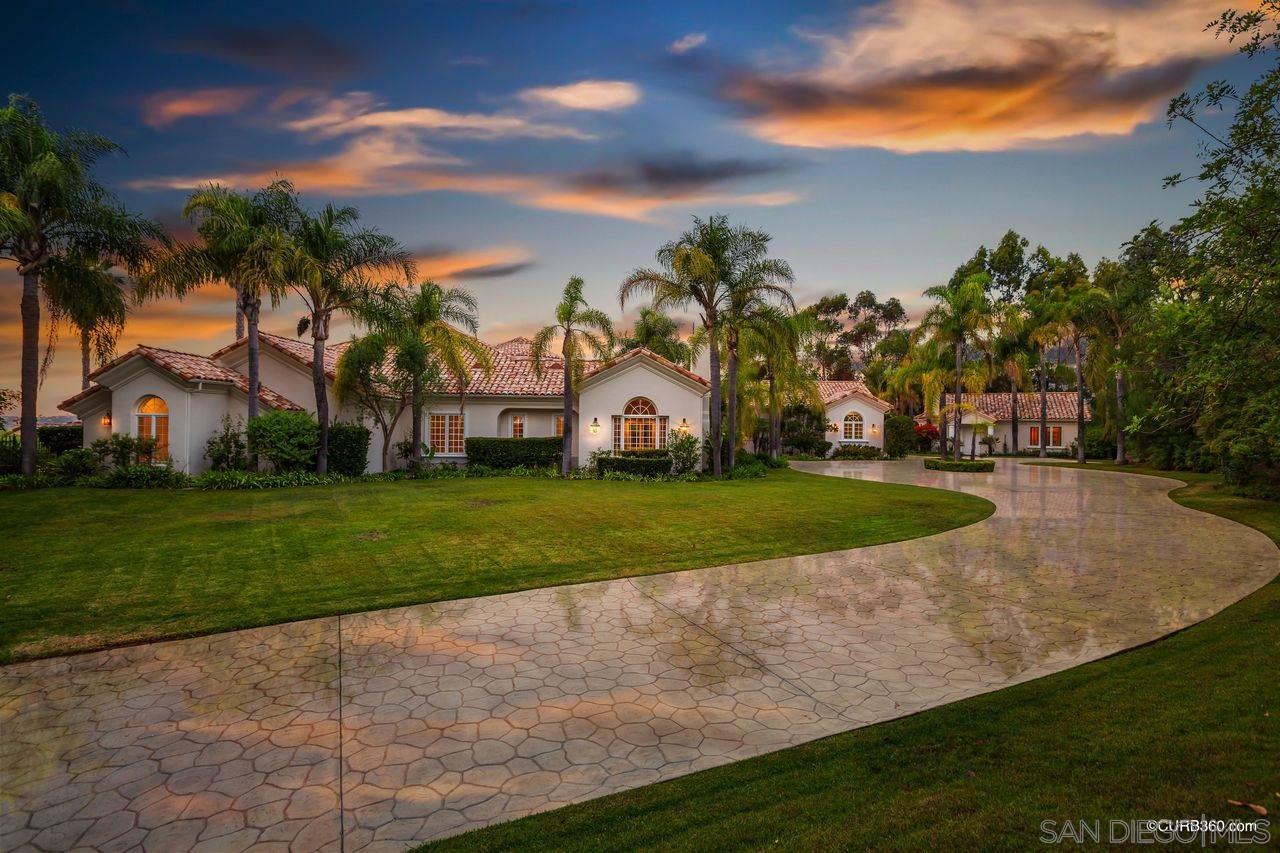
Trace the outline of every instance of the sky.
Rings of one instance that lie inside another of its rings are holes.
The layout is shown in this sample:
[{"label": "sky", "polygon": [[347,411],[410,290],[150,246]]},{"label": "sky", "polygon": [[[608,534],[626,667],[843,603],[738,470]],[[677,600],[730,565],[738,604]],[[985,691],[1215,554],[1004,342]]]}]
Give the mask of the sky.
[{"label": "sky", "polygon": [[[1009,227],[1060,254],[1076,250],[1092,265],[1152,220],[1171,221],[1186,213],[1193,188],[1163,189],[1166,174],[1193,171],[1200,137],[1163,120],[1169,97],[1214,79],[1247,80],[1248,64],[1202,27],[1223,8],[1205,0],[880,0],[876,2],[609,2],[605,0],[422,0],[418,2],[153,4],[126,0],[81,4],[19,0],[5,16],[11,33],[0,66],[4,88],[37,99],[53,126],[105,133],[127,151],[102,163],[98,174],[128,208],[189,236],[181,211],[186,194],[208,180],[250,190],[279,176],[291,178],[312,207],[331,201],[359,207],[363,223],[394,236],[418,258],[420,276],[468,288],[478,297],[482,337],[494,343],[543,326],[569,276],[583,276],[588,300],[626,326],[638,306],[617,304],[618,283],[699,216],[718,212],[772,234],[772,253],[792,263],[797,301],[867,289],[920,311],[922,290],[945,280],[980,244],[993,245]],[[185,299],[137,309],[121,341],[121,351],[140,343],[206,353],[233,339],[231,291],[212,286]],[[0,267],[0,387],[18,385],[18,280],[12,267]],[[79,356],[65,334],[40,394],[42,415],[79,388]],[[264,330],[290,334],[302,312],[291,300],[264,317]]]}]

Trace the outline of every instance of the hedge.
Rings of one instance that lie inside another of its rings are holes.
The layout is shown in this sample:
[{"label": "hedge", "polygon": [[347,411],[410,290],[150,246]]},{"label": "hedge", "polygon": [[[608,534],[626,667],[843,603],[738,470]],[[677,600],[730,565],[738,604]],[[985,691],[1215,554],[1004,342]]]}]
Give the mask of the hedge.
[{"label": "hedge", "polygon": [[465,440],[465,447],[468,465],[480,465],[496,469],[507,469],[516,467],[541,468],[560,465],[562,441],[559,437],[506,438],[472,437]]},{"label": "hedge", "polygon": [[69,450],[78,449],[83,446],[83,426],[79,424],[73,425],[46,425],[37,427],[37,434],[39,442],[49,449],[56,456]]},{"label": "hedge", "polygon": [[669,454],[662,456],[603,456],[598,458],[596,462],[598,476],[602,477],[609,472],[617,472],[642,476],[659,476],[671,474],[673,459]]},{"label": "hedge", "polygon": [[917,447],[917,435],[914,423],[911,418],[901,415],[892,415],[885,419],[884,429],[885,433],[885,454],[892,459],[901,459],[906,457],[910,451]]},{"label": "hedge", "polygon": [[933,458],[925,458],[924,463],[925,469],[953,472],[969,472],[988,473],[994,471],[995,465],[994,460],[964,460],[958,461]]},{"label": "hedge", "polygon": [[335,422],[330,425],[329,434],[328,464],[329,472],[349,477],[358,477],[366,472],[371,436],[371,430],[359,423]]},{"label": "hedge", "polygon": [[830,458],[834,460],[880,460],[885,456],[879,448],[869,445],[843,445],[836,450]]}]

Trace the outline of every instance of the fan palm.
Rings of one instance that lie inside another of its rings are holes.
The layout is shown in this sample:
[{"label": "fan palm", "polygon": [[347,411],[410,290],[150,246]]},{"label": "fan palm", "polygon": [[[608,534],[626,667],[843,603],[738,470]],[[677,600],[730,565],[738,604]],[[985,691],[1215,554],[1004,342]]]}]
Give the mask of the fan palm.
[{"label": "fan palm", "polygon": [[992,358],[996,368],[1008,381],[1011,392],[1011,422],[1012,452],[1016,455],[1019,450],[1019,393],[1029,382],[1033,372],[1032,359],[1035,347],[1031,339],[1031,328],[1023,307],[1017,303],[1007,303],[998,308],[996,330],[992,342]]},{"label": "fan palm", "polygon": [[817,333],[813,315],[807,312],[791,313],[770,306],[753,313],[741,327],[741,343],[745,361],[754,364],[765,386],[764,407],[768,423],[768,452],[775,460],[780,452],[783,401],[804,402],[816,409],[822,408],[816,380],[808,363],[800,354],[805,343]]},{"label": "fan palm", "polygon": [[390,344],[393,370],[402,377],[410,393],[412,462],[415,467],[422,464],[424,408],[431,377],[438,372],[451,377],[464,395],[476,367],[487,377],[493,370],[491,351],[475,336],[478,329],[477,304],[474,296],[466,289],[455,287],[446,288],[432,281],[424,281],[416,287],[384,286],[366,306],[358,306],[354,309],[358,319],[365,321]]},{"label": "fan palm", "polygon": [[[974,274],[954,287],[948,285],[931,287],[924,294],[934,299],[934,304],[926,311],[915,332],[917,339],[929,339],[954,351],[954,378],[955,400],[959,403],[965,376],[965,359],[967,351],[975,351],[987,345],[986,334],[992,326],[992,308],[986,294],[988,278],[985,274]],[[959,460],[962,454],[959,441],[954,442],[954,459]],[[958,438],[958,418],[956,434]]]},{"label": "fan palm", "polygon": [[285,283],[302,300],[308,313],[298,324],[298,335],[310,333],[312,344],[312,373],[319,433],[316,469],[318,473],[327,473],[329,426],[329,409],[326,382],[325,355],[333,315],[337,312],[351,310],[365,303],[375,286],[373,276],[379,273],[403,274],[406,280],[413,280],[415,268],[410,255],[391,237],[370,229],[358,227],[359,212],[353,207],[328,204],[315,215],[301,211],[289,232],[276,232],[270,244],[264,247],[267,275],[278,286]]},{"label": "fan palm", "polygon": [[241,338],[241,324],[247,325],[248,420],[253,420],[259,413],[260,365],[259,325],[263,300],[267,297],[274,308],[287,292],[286,284],[270,274],[264,253],[280,235],[288,231],[300,214],[296,195],[289,181],[279,180],[249,196],[212,183],[189,196],[182,214],[196,224],[200,243],[175,243],[158,253],[138,283],[141,296],[171,294],[181,297],[213,281],[228,284],[236,295],[237,340]]},{"label": "fan palm", "polygon": [[576,276],[569,280],[555,309],[555,322],[540,329],[534,336],[531,347],[534,372],[540,379],[543,375],[552,342],[559,337],[561,341],[561,359],[563,367],[563,425],[561,471],[566,477],[571,469],[574,389],[583,377],[588,353],[599,358],[606,357],[612,350],[614,339],[611,321],[602,311],[590,308],[583,295],[584,281]]},{"label": "fan palm", "polygon": [[36,430],[37,400],[40,377],[40,297],[43,275],[54,260],[78,252],[101,257],[132,271],[143,265],[155,242],[165,239],[161,227],[127,212],[90,174],[99,158],[122,150],[106,137],[76,132],[60,133],[49,128],[36,103],[16,94],[0,112],[0,258],[14,262],[22,279],[21,314],[21,470],[26,476],[35,474],[37,441]]},{"label": "fan palm", "polygon": [[88,388],[92,357],[96,355],[99,365],[113,358],[119,337],[123,331],[128,311],[128,297],[124,278],[112,272],[111,264],[99,258],[77,254],[57,259],[47,268],[44,284],[45,293],[51,308],[51,328],[55,328],[59,322],[66,322],[77,334],[80,348],[82,389]]}]

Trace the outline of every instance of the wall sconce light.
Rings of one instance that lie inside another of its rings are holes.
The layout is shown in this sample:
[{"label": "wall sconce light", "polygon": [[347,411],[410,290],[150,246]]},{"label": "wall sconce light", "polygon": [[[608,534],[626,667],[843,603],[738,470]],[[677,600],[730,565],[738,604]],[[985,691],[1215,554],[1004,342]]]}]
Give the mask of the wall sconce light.
[{"label": "wall sconce light", "polygon": [[600,430],[600,426],[598,418],[594,418],[589,426],[589,429],[592,435],[597,435]]},{"label": "wall sconce light", "polygon": [[688,433],[690,430],[690,426],[686,418],[682,418],[681,422],[677,427],[677,431],[684,433]]},{"label": "wall sconce light", "polygon": [[101,425],[104,427],[110,427],[112,423],[111,411],[107,411],[101,418]]},{"label": "wall sconce light", "polygon": [[879,432],[879,428],[878,425],[873,424],[871,427],[871,434],[876,436]]}]

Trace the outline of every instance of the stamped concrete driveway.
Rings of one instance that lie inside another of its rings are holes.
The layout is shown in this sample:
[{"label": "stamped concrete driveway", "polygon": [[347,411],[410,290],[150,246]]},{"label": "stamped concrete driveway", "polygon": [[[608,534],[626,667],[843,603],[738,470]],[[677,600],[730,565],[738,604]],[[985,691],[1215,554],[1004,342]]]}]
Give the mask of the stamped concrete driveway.
[{"label": "stamped concrete driveway", "polygon": [[1266,536],[1235,523],[1180,507],[1166,497],[1169,479],[1001,464],[993,475],[927,473],[917,460],[897,463],[818,463],[796,466],[821,474],[920,484],[969,492],[995,502],[995,515],[978,524],[919,540],[853,550],[359,614],[9,666],[0,671],[0,847],[6,850],[403,849],[406,845],[703,769],[1010,685],[1138,645],[1205,618],[1266,583],[1280,571],[1280,552]]}]

